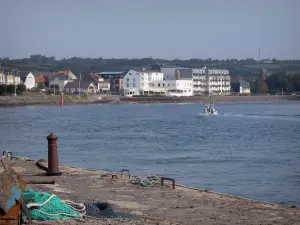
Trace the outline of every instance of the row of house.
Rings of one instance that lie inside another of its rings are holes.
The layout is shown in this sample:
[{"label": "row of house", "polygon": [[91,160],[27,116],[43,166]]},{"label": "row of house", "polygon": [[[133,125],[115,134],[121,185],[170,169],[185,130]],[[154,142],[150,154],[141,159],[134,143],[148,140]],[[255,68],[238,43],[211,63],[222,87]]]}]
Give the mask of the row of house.
[{"label": "row of house", "polygon": [[150,70],[129,70],[124,77],[124,96],[140,95],[163,94],[173,96],[182,96],[205,95],[209,94],[218,95],[229,95],[231,92],[230,78],[229,71],[224,69],[223,70],[217,69],[209,69],[205,67],[198,69],[174,67],[163,67],[156,71]]},{"label": "row of house", "polygon": [[214,95],[229,95],[232,90],[242,93],[250,93],[250,85],[245,81],[239,81],[231,86],[229,70],[223,69],[212,69],[205,67],[197,69],[176,67],[160,67],[150,69],[142,68],[134,69],[124,72],[111,72],[89,73],[77,76],[70,70],[64,70],[56,72],[21,72],[16,75],[7,74],[0,77],[0,84],[15,84],[24,83],[29,90],[38,87],[42,88],[47,87],[54,87],[58,88],[60,92],[73,93],[80,93],[84,92],[95,93],[109,93],[126,96],[141,95],[155,95],[182,96],[205,95],[209,94]]},{"label": "row of house", "polygon": [[13,74],[14,73],[9,73],[5,74],[4,72],[0,72],[0,85],[15,85],[24,84],[28,90],[32,90],[31,89],[36,87],[37,81],[39,80],[39,76],[36,77],[33,72],[25,72]]},{"label": "row of house", "polygon": [[19,76],[16,76],[12,74],[6,74],[2,72],[0,72],[0,85],[18,85],[22,82],[21,81]]}]

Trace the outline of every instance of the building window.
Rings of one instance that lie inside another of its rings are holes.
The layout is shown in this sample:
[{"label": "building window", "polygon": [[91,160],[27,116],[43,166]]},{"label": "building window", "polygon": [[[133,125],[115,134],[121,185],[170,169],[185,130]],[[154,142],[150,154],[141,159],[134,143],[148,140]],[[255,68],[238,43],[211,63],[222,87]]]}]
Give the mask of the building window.
[{"label": "building window", "polygon": [[135,78],[133,78],[133,81],[135,81]]},{"label": "building window", "polygon": [[129,75],[132,75],[130,72]]},{"label": "building window", "polygon": [[170,84],[167,85],[170,86]]},{"label": "building window", "polygon": [[129,84],[127,82],[126,87],[129,87]]},{"label": "building window", "polygon": [[127,78],[127,82],[129,82],[129,78]]},{"label": "building window", "polygon": [[135,87],[135,83],[134,82],[133,87]]},{"label": "building window", "polygon": [[158,87],[160,87],[160,84],[158,82]]}]

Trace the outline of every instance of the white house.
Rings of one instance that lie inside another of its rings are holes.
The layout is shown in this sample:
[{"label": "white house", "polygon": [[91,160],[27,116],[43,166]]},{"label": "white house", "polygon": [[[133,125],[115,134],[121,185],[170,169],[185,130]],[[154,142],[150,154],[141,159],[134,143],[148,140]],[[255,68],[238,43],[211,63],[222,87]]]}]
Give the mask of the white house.
[{"label": "white house", "polygon": [[232,91],[236,93],[247,95],[249,95],[251,93],[250,84],[248,81],[241,79],[240,78],[237,82],[233,82],[231,85]]},{"label": "white house", "polygon": [[4,73],[0,72],[0,85],[4,85],[6,82],[6,78]]},{"label": "white house", "polygon": [[97,86],[91,81],[83,81],[79,82],[79,80],[75,80],[72,82],[68,82],[65,87],[65,92],[68,93],[93,93],[93,94],[97,93]]},{"label": "white house", "polygon": [[34,75],[30,72],[29,73],[25,72],[26,73],[22,73],[21,72],[20,77],[23,83],[26,87],[27,90],[29,90],[36,87],[36,84]]},{"label": "white house", "polygon": [[160,92],[160,88],[155,88],[151,85],[150,84],[157,81],[163,82],[164,76],[162,72],[154,71],[149,71],[144,69],[139,71],[135,70],[131,70],[126,73],[124,77],[123,88],[124,92],[124,96],[141,95],[147,95],[152,94],[156,92]]},{"label": "white house", "polygon": [[59,87],[59,91],[62,92],[65,90],[65,87],[68,82],[72,82],[75,80],[70,79],[68,75],[59,74],[54,77],[54,79],[50,80],[49,85],[51,87],[55,85],[58,85]]},{"label": "white house", "polygon": [[106,92],[110,90],[110,81],[106,80],[99,75],[100,74],[94,73],[90,73],[85,75],[84,75],[81,80],[81,82],[86,81],[93,82],[94,84],[97,88],[97,92],[100,93]]},{"label": "white house", "polygon": [[6,85],[13,85],[14,83],[14,75],[9,74],[7,75],[6,76]]},{"label": "white house", "polygon": [[20,77],[15,75],[14,78],[14,85],[18,85],[22,82],[21,81]]}]

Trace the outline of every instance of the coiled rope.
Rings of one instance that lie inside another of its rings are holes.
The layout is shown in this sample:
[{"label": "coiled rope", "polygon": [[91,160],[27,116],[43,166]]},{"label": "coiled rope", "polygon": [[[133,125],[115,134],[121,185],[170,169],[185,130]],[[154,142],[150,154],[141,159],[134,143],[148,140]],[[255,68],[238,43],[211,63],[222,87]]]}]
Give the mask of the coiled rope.
[{"label": "coiled rope", "polygon": [[136,178],[135,180],[131,180],[130,183],[134,184],[138,184],[142,186],[146,186],[150,187],[161,182],[161,177],[154,175],[150,175],[143,178],[144,179]]}]

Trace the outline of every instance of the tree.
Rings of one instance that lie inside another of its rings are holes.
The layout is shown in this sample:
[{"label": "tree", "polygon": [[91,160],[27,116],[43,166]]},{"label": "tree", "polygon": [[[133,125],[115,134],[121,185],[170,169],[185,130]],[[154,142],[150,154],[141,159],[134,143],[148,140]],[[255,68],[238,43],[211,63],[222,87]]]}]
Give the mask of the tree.
[{"label": "tree", "polygon": [[0,85],[0,94],[3,95],[5,94],[6,90],[6,85]]},{"label": "tree", "polygon": [[264,80],[260,80],[256,81],[256,93],[263,94],[269,93],[268,92],[268,86]]},{"label": "tree", "polygon": [[295,87],[293,83],[289,81],[287,87],[287,91],[286,89],[287,93],[289,93],[295,92]]},{"label": "tree", "polygon": [[37,83],[37,88],[42,89],[44,88],[44,84],[42,83]]},{"label": "tree", "polygon": [[289,82],[287,74],[284,72],[278,72],[280,73],[275,73],[268,78],[266,82],[270,90],[282,90],[280,89],[287,90],[288,88],[288,86]]},{"label": "tree", "polygon": [[7,93],[11,93],[9,94],[15,93],[15,85],[7,85],[6,89]]},{"label": "tree", "polygon": [[[299,92],[300,90],[300,74],[296,74],[293,76],[291,76],[290,81],[293,85],[294,87],[294,91],[295,91]],[[292,92],[291,90],[290,92]]]},{"label": "tree", "polygon": [[26,85],[22,84],[18,84],[20,85],[17,85],[18,92],[22,94],[22,93],[26,91]]}]

